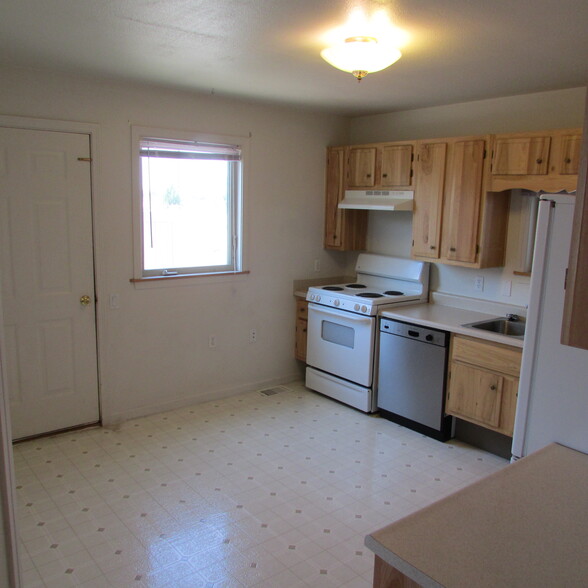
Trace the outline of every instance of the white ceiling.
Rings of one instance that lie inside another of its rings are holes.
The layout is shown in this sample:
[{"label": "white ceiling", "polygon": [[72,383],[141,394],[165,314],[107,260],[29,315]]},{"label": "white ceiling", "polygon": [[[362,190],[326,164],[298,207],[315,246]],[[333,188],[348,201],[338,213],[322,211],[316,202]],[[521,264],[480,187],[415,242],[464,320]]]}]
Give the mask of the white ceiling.
[{"label": "white ceiling", "polygon": [[[2,0],[0,7],[0,63],[19,66],[47,68],[129,79],[225,95],[287,103],[352,115],[387,112],[487,98],[582,86],[588,83],[588,0],[331,0]],[[345,22],[349,10],[358,4],[368,11],[386,8],[393,23],[411,35],[401,60],[385,71],[368,75],[360,84],[351,75],[332,68],[319,57],[322,33]]]}]

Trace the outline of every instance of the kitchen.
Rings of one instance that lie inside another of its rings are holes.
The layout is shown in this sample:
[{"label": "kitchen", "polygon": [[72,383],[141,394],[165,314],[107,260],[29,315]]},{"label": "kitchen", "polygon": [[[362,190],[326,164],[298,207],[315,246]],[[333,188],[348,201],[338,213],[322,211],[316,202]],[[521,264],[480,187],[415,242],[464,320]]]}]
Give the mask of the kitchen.
[{"label": "kitchen", "polygon": [[[320,259],[320,276],[352,274],[356,255],[322,250],[324,146],[382,140],[578,127],[582,124],[585,89],[580,87],[398,112],[388,115],[351,118],[250,103],[226,97],[203,95],[124,81],[6,66],[2,70],[2,113],[7,115],[40,119],[90,121],[100,124],[100,199],[96,205],[96,255],[98,296],[107,299],[112,292],[120,295],[120,309],[100,309],[101,384],[104,422],[112,423],[254,388],[281,384],[301,377],[292,355],[291,285],[295,279],[315,277],[314,259]],[[197,128],[214,126],[217,132],[251,134],[255,145],[250,183],[248,236],[251,278],[242,277],[230,283],[210,281],[198,292],[189,287],[136,290],[129,282],[132,266],[130,205],[127,198],[130,182],[129,121],[146,124],[155,119],[161,126]],[[432,289],[501,301],[502,281],[511,279],[509,268],[481,270],[473,273],[484,277],[484,296],[474,290],[471,270],[440,266],[431,283]],[[410,245],[410,213],[401,213],[398,219],[374,212],[371,216],[367,250],[390,255],[408,255]],[[525,305],[528,280],[513,279],[512,302]],[[233,337],[242,331],[244,340],[252,327],[258,330],[258,341],[254,346]],[[207,346],[210,333],[218,335],[218,345],[213,351]],[[165,371],[158,365],[163,358]],[[196,314],[194,308],[207,309]]]}]

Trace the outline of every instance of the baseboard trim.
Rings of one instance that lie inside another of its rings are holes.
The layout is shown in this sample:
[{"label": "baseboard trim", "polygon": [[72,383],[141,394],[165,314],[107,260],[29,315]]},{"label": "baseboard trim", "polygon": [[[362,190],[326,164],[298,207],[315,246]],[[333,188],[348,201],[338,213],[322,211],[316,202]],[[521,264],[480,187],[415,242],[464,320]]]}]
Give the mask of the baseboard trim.
[{"label": "baseboard trim", "polygon": [[245,384],[239,386],[226,388],[204,393],[163,402],[151,404],[126,411],[116,412],[107,416],[103,414],[102,423],[102,427],[114,427],[126,421],[154,414],[166,412],[184,407],[229,397],[242,393],[248,392],[301,380],[300,372],[297,372],[286,376],[258,381]]}]

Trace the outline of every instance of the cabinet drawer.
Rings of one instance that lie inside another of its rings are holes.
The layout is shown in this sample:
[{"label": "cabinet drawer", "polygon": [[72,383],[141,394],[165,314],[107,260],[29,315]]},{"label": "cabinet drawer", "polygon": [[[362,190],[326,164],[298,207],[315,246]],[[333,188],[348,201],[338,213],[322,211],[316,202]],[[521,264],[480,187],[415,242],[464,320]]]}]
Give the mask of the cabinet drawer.
[{"label": "cabinet drawer", "polygon": [[484,368],[517,377],[519,376],[522,351],[520,349],[456,335],[453,339],[452,348],[452,359]]},{"label": "cabinet drawer", "polygon": [[296,303],[296,315],[298,319],[302,319],[306,320],[308,317],[308,302],[305,300],[297,300]]}]

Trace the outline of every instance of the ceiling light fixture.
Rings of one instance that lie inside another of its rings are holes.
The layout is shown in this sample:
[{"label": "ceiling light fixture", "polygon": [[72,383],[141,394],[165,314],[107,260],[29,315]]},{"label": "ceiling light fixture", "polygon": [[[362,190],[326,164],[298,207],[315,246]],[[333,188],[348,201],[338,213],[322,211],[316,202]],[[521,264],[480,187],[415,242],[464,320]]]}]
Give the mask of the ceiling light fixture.
[{"label": "ceiling light fixture", "polygon": [[377,38],[364,36],[347,37],[343,42],[327,48],[321,52],[321,57],[331,65],[343,71],[350,72],[360,81],[369,73],[380,71],[388,67],[400,59],[402,54],[397,48],[379,44]]},{"label": "ceiling light fixture", "polygon": [[398,48],[406,44],[408,35],[400,29],[392,25],[385,9],[368,15],[358,8],[352,11],[349,15],[346,23],[342,26],[327,32],[324,37],[324,41],[327,47],[321,51],[321,57],[334,67],[353,74],[359,81],[368,74],[385,69],[397,61],[403,55]]}]

